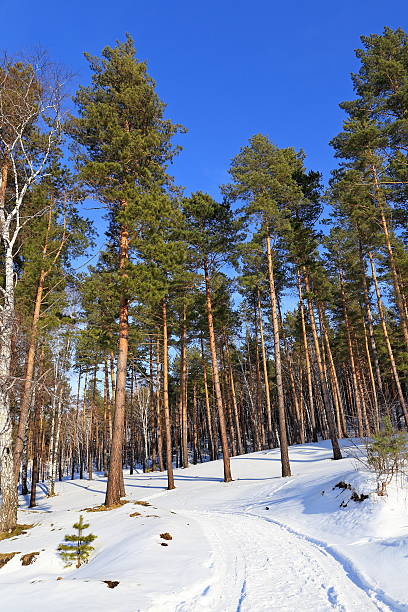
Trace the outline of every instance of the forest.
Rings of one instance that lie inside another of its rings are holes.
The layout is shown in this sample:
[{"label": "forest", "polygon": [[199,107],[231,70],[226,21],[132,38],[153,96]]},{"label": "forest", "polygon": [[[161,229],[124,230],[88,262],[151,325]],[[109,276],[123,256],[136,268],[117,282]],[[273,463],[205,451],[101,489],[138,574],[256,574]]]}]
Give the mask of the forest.
[{"label": "forest", "polygon": [[[187,195],[171,176],[172,160],[182,152],[184,126],[170,119],[145,62],[138,59],[130,35],[96,57],[86,54],[90,79],[69,99],[69,75],[42,53],[23,58],[4,55],[0,67],[0,532],[12,530],[17,524],[18,494],[28,495],[33,509],[40,484],[52,498],[57,480],[91,479],[99,472],[107,477],[105,506],[114,506],[125,495],[123,469],[167,472],[167,489],[176,487],[172,469],[223,458],[223,481],[234,480],[230,457],[279,447],[282,477],[292,475],[287,446],[330,439],[333,460],[342,459],[339,438],[367,438],[379,431],[386,416],[397,431],[408,429],[408,310],[408,35],[401,29],[385,28],[382,33],[362,36],[358,72],[351,75],[354,97],[340,103],[344,119],[342,130],[330,140],[338,163],[325,183],[319,168],[309,169],[306,152],[291,147],[279,148],[267,134],[253,134],[230,161],[228,183],[221,185],[219,202],[207,193],[205,183]],[[102,249],[95,254],[100,236],[86,214],[89,206],[102,211],[107,229]]]}]

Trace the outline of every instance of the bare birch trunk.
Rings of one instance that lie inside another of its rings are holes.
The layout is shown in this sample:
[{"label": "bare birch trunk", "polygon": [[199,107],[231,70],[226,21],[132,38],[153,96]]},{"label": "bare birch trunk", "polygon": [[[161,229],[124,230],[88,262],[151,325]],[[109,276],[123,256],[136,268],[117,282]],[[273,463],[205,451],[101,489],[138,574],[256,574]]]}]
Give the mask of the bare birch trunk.
[{"label": "bare birch trunk", "polygon": [[14,322],[14,274],[12,248],[10,247],[4,252],[4,262],[5,266],[4,273],[5,278],[3,303],[0,318],[0,335],[1,339],[0,346],[0,484],[1,494],[0,517],[0,531],[5,531],[14,528],[17,522],[17,512],[18,500],[16,483],[14,474],[13,453],[12,425],[9,392],[11,385],[10,371],[12,352],[12,338]]}]

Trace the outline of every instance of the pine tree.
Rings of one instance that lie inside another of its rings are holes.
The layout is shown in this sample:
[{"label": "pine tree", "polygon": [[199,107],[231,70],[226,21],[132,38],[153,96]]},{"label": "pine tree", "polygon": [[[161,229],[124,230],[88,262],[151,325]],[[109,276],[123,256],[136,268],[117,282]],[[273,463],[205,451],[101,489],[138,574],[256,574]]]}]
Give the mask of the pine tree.
[{"label": "pine tree", "polygon": [[228,482],[232,480],[229,455],[225,415],[224,405],[221,390],[216,342],[215,338],[212,291],[212,275],[221,263],[233,261],[239,226],[233,218],[230,206],[227,202],[218,203],[206,193],[196,192],[189,198],[185,198],[182,203],[186,225],[184,237],[189,249],[194,255],[196,268],[204,273],[207,319],[213,377],[219,422],[224,468],[224,481]]},{"label": "pine tree", "polygon": [[160,216],[160,196],[172,182],[166,171],[166,166],[178,150],[171,145],[171,138],[180,128],[163,118],[164,106],[156,94],[153,81],[147,73],[146,64],[137,60],[132,39],[128,35],[126,41],[113,48],[107,47],[102,51],[102,59],[86,55],[93,73],[91,86],[79,88],[75,99],[79,114],[79,118],[72,118],[66,128],[82,148],[77,157],[81,177],[98,199],[107,206],[110,219],[111,253],[116,256],[116,270],[113,271],[120,290],[119,303],[119,333],[114,417],[110,465],[105,503],[109,505],[116,503],[124,494],[122,459],[129,335],[129,305],[133,291],[131,254],[133,249],[137,250],[139,236],[145,226]]},{"label": "pine tree", "polygon": [[67,544],[60,544],[58,548],[61,557],[67,566],[69,566],[76,561],[76,567],[78,568],[83,564],[88,562],[90,555],[94,548],[91,544],[97,537],[97,536],[91,533],[85,536],[83,532],[89,528],[89,523],[85,523],[81,514],[79,520],[79,521],[73,524],[73,528],[77,530],[77,533],[65,536],[64,540]]},{"label": "pine tree", "polygon": [[363,47],[355,52],[361,63],[359,72],[352,75],[353,86],[357,96],[355,100],[343,102],[340,106],[348,113],[341,132],[331,142],[336,152],[336,156],[344,159],[343,168],[351,168],[361,173],[362,183],[366,183],[383,235],[383,247],[386,254],[400,326],[407,351],[408,349],[408,319],[402,282],[395,233],[400,215],[393,216],[393,205],[397,204],[397,208],[406,199],[407,161],[407,141],[406,122],[407,106],[405,93],[408,81],[408,37],[401,29],[393,30],[386,27],[381,35],[361,36]]},{"label": "pine tree", "polygon": [[400,474],[405,475],[408,462],[407,439],[407,434],[404,432],[394,432],[389,416],[383,419],[383,426],[381,430],[374,435],[372,441],[367,448],[367,463],[369,468],[375,473],[377,481],[377,492],[380,497],[386,495],[386,487],[390,484],[394,477]]},{"label": "pine tree", "polygon": [[293,176],[301,165],[301,157],[292,149],[279,149],[272,144],[267,137],[257,134],[251,138],[248,145],[244,147],[233,160],[229,171],[233,182],[223,188],[228,197],[235,200],[242,199],[245,203],[245,212],[247,216],[257,222],[265,241],[268,270],[269,289],[271,304],[271,320],[273,329],[279,424],[282,476],[291,476],[288,449],[282,367],[280,329],[278,313],[278,298],[275,279],[276,271],[276,260],[271,241],[288,228],[288,222],[284,213],[286,206],[292,202],[303,199],[302,190]]},{"label": "pine tree", "polygon": [[[242,314],[255,331],[256,347],[256,355],[258,351],[258,330],[261,344],[262,368],[265,400],[266,406],[267,444],[269,448],[273,448],[274,436],[268,365],[264,330],[263,309],[265,297],[268,293],[268,272],[262,246],[262,236],[254,234],[251,241],[241,245],[242,271],[239,277],[239,290],[244,299],[241,309]],[[260,412],[258,418],[262,419],[261,405],[257,407]],[[254,360],[257,361],[257,355]]]}]

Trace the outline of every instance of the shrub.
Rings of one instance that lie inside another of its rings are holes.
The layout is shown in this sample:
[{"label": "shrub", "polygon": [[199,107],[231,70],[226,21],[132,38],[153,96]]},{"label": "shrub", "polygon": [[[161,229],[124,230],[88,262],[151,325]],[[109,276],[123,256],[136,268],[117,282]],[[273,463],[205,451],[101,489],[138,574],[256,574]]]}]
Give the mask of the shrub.
[{"label": "shrub", "polygon": [[394,432],[391,422],[390,417],[385,417],[383,423],[383,429],[374,435],[372,441],[367,447],[367,464],[369,469],[375,473],[377,482],[377,494],[381,496],[386,495],[386,488],[395,476],[405,474],[408,462],[407,435],[402,432]]}]

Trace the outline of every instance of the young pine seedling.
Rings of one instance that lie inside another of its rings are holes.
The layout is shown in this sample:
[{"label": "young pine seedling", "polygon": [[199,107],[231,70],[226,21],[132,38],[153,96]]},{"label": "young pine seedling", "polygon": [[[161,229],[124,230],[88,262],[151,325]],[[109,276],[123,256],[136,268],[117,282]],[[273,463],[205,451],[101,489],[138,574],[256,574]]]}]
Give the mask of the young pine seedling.
[{"label": "young pine seedling", "polygon": [[59,545],[58,550],[67,567],[71,565],[76,561],[76,567],[78,568],[83,564],[88,562],[90,555],[94,548],[91,544],[96,538],[97,536],[91,533],[85,536],[83,532],[88,529],[90,523],[85,523],[81,514],[79,520],[73,526],[77,533],[70,535],[66,535],[63,543]]}]

